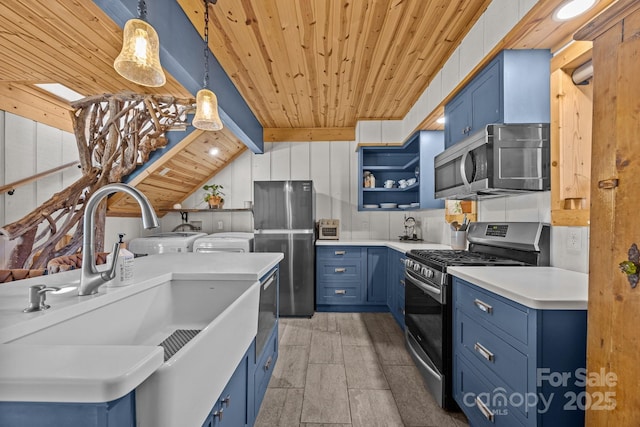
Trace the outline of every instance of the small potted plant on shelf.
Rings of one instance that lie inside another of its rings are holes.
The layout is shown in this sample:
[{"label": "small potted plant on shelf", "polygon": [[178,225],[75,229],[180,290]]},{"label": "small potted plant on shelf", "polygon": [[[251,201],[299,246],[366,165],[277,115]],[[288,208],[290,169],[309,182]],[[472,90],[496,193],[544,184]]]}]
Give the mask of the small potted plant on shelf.
[{"label": "small potted plant on shelf", "polygon": [[220,190],[223,189],[223,185],[214,184],[204,185],[203,188],[206,192],[204,198],[205,201],[208,202],[210,209],[222,209],[224,202],[223,195],[225,194]]}]

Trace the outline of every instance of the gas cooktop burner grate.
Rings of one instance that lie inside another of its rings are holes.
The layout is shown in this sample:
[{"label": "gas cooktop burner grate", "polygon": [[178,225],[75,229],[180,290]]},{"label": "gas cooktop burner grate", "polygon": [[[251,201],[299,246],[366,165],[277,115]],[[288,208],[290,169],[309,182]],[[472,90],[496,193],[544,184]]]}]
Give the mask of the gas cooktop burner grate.
[{"label": "gas cooktop burner grate", "polygon": [[413,259],[425,263],[430,262],[442,265],[501,265],[505,266],[512,265],[526,265],[523,262],[507,258],[498,257],[493,255],[473,252],[462,250],[411,250],[409,253]]}]

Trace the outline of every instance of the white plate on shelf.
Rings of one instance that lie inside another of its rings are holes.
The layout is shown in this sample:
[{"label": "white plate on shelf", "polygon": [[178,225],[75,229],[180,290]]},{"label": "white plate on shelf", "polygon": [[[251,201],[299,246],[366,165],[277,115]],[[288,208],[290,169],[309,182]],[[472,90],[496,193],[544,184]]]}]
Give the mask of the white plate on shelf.
[{"label": "white plate on shelf", "polygon": [[409,204],[399,204],[397,207],[401,209],[406,209],[411,207],[411,205]]},{"label": "white plate on shelf", "polygon": [[398,204],[396,203],[380,203],[380,208],[387,209],[397,208],[398,206]]},{"label": "white plate on shelf", "polygon": [[420,205],[420,203],[414,202],[410,204],[410,207],[419,207]]},{"label": "white plate on shelf", "polygon": [[379,208],[379,205],[377,204],[365,204],[364,203],[363,208]]}]

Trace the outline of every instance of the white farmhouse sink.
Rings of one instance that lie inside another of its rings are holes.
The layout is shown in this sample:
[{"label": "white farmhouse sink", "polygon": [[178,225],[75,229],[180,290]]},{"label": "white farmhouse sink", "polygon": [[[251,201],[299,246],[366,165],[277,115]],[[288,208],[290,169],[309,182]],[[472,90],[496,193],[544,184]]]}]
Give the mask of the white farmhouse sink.
[{"label": "white farmhouse sink", "polygon": [[137,426],[166,427],[200,425],[231,377],[239,361],[256,335],[259,298],[259,282],[244,280],[173,280],[144,290],[11,341],[15,344],[153,346],[158,345],[177,330],[201,330],[136,389]]}]

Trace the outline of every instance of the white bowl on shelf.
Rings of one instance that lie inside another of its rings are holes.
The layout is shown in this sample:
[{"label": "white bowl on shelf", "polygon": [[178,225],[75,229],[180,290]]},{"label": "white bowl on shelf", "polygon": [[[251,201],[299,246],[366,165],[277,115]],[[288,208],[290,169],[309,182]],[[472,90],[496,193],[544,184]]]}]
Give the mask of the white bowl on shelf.
[{"label": "white bowl on shelf", "polygon": [[399,207],[397,203],[380,203],[380,208],[387,209],[391,209]]},{"label": "white bowl on shelf", "polygon": [[411,207],[411,205],[409,204],[399,204],[397,207],[401,209],[406,209]]},{"label": "white bowl on shelf", "polygon": [[420,203],[416,202],[414,202],[410,204],[410,207],[420,207]]},{"label": "white bowl on shelf", "polygon": [[364,203],[363,208],[372,209],[377,208],[375,209],[379,208],[379,206],[378,204],[365,204]]}]

